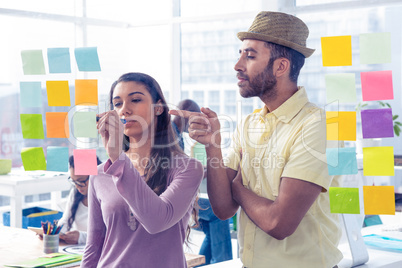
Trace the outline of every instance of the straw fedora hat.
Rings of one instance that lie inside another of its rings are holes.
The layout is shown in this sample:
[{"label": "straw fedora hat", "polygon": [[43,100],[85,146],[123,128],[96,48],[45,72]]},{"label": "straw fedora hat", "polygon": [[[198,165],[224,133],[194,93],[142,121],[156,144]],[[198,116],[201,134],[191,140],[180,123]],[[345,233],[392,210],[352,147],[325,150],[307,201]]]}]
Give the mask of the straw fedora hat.
[{"label": "straw fedora hat", "polygon": [[308,28],[304,22],[295,16],[279,12],[262,11],[257,15],[248,31],[246,32],[239,32],[237,35],[242,42],[245,39],[252,39],[269,42],[288,47],[297,51],[307,57],[311,56],[315,50],[306,47],[306,40],[309,34]]}]

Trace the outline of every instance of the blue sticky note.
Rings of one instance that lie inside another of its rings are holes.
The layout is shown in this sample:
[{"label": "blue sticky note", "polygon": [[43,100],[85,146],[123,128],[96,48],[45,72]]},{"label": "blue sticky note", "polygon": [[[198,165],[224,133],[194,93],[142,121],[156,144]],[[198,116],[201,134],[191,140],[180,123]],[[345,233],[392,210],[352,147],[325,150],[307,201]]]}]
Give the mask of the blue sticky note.
[{"label": "blue sticky note", "polygon": [[47,148],[47,170],[50,171],[54,171],[67,172],[68,170],[69,155],[69,151],[68,147],[50,146],[48,147]]},{"label": "blue sticky note", "polygon": [[329,175],[342,175],[357,174],[358,172],[356,156],[356,149],[353,147],[349,147],[345,148],[327,148],[326,153],[327,158],[328,168]]},{"label": "blue sticky note", "polygon": [[49,73],[71,73],[70,57],[69,48],[49,48],[47,49],[47,53],[49,68]]},{"label": "blue sticky note", "polygon": [[42,107],[42,99],[41,82],[20,82],[20,103],[21,107],[27,108],[34,107]]},{"label": "blue sticky note", "polygon": [[101,71],[97,50],[97,47],[85,47],[81,48],[75,48],[75,56],[77,64],[79,71]]}]

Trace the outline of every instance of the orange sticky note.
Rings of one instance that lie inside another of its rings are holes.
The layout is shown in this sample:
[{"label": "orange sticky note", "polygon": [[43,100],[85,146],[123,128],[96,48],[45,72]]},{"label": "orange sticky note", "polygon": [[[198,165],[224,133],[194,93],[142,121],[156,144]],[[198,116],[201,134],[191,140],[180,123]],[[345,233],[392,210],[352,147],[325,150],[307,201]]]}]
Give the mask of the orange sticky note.
[{"label": "orange sticky note", "polygon": [[68,112],[47,112],[46,115],[46,120],[47,138],[69,138]]},{"label": "orange sticky note", "polygon": [[394,159],[394,151],[392,146],[382,146],[380,147],[367,147],[363,148],[363,176],[395,176]]},{"label": "orange sticky note", "polygon": [[322,37],[321,40],[322,56],[323,66],[352,66],[352,47],[351,36],[333,36],[331,37]]},{"label": "orange sticky note", "polygon": [[46,81],[47,94],[48,100],[48,105],[51,106],[70,106],[70,97],[68,81]]},{"label": "orange sticky note", "polygon": [[382,214],[391,215],[395,215],[395,201],[394,186],[363,186],[364,206],[364,210],[366,215],[377,215]]},{"label": "orange sticky note", "polygon": [[91,105],[97,106],[98,104],[98,81],[96,80],[84,79],[77,80],[79,79],[75,80],[75,105],[84,105],[93,106]]},{"label": "orange sticky note", "polygon": [[326,112],[327,134],[327,140],[343,140],[356,141],[356,112],[339,112],[330,111]]}]

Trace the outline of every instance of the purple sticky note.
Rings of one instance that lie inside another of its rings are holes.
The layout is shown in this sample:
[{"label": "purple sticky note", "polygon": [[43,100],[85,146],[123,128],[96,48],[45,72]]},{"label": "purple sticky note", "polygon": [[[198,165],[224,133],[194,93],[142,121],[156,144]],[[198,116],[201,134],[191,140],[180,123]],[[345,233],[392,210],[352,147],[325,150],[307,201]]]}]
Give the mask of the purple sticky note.
[{"label": "purple sticky note", "polygon": [[387,108],[385,109],[372,109],[362,110],[361,112],[362,128],[363,138],[379,138],[394,137],[393,123],[392,108]]}]

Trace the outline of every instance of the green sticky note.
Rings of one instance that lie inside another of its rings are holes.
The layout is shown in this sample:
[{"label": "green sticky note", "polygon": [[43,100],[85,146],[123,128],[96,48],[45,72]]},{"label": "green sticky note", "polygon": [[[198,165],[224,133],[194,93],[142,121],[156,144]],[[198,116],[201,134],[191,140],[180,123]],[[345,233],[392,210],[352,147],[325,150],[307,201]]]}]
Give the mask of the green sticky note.
[{"label": "green sticky note", "polygon": [[24,75],[39,75],[46,74],[45,69],[42,50],[23,50],[25,51],[21,51],[21,55]]},{"label": "green sticky note", "polygon": [[376,64],[391,63],[391,33],[387,32],[381,33],[373,33],[361,34],[359,35],[360,55],[360,64]]},{"label": "green sticky note", "polygon": [[329,189],[330,205],[330,209],[331,213],[356,214],[360,214],[359,193],[359,188],[335,187],[330,187]]},{"label": "green sticky note", "polygon": [[76,137],[80,137],[97,138],[96,117],[96,112],[76,112],[73,117],[74,136]]},{"label": "green sticky note", "polygon": [[340,73],[338,74],[326,74],[325,79],[327,99],[327,103],[331,103],[337,101],[341,103],[353,103],[357,101],[356,91],[355,74],[351,73]]},{"label": "green sticky note", "polygon": [[21,151],[21,157],[25,171],[40,170],[46,170],[46,162],[44,152],[42,147],[32,147],[28,148],[23,148]]},{"label": "green sticky note", "polygon": [[384,146],[382,147],[369,147],[363,148],[363,176],[395,176],[394,161],[394,151],[392,146]]},{"label": "green sticky note", "polygon": [[20,114],[20,118],[21,124],[22,134],[24,139],[44,139],[44,132],[43,128],[42,115],[40,114]]}]

